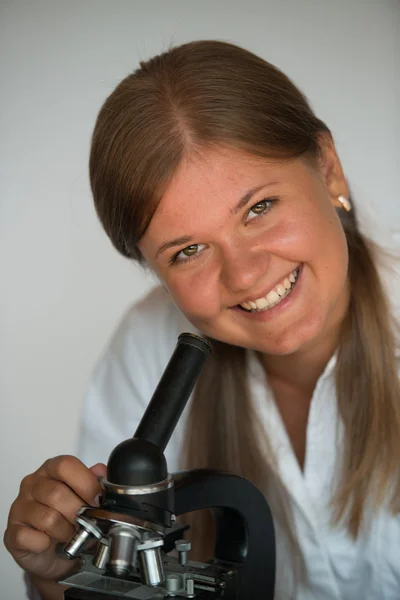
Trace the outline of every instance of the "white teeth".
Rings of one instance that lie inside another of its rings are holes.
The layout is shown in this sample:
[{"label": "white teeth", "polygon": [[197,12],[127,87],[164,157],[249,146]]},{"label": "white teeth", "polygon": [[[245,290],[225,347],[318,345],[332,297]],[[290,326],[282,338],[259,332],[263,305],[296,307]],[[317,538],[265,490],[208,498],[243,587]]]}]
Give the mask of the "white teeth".
[{"label": "white teeth", "polygon": [[279,295],[279,296],[283,296],[285,293],[285,289],[283,285],[278,285],[276,289],[276,290]]},{"label": "white teeth", "polygon": [[261,299],[257,299],[256,302],[257,309],[262,309],[266,308],[269,304],[268,300],[265,298],[259,298]]},{"label": "white teeth", "polygon": [[266,297],[260,298],[255,301],[249,301],[240,304],[245,309],[249,311],[256,310],[260,311],[276,305],[282,299],[288,295],[290,291],[297,279],[299,273],[297,269],[286,278],[285,278],[281,284],[277,285],[277,287],[269,292]]},{"label": "white teeth", "polygon": [[268,301],[269,304],[272,304],[278,300],[279,300],[280,296],[279,295],[276,291],[272,290],[272,291],[268,293],[266,297]]}]

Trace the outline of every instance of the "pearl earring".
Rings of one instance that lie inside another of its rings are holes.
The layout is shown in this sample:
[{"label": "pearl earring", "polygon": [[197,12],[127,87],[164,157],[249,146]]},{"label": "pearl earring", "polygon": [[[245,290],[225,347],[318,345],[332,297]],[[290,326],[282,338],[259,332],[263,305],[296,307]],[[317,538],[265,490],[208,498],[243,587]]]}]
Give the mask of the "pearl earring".
[{"label": "pearl earring", "polygon": [[352,210],[352,206],[349,200],[343,195],[339,195],[338,198],[338,200],[341,204],[345,211],[346,210],[348,212]]}]

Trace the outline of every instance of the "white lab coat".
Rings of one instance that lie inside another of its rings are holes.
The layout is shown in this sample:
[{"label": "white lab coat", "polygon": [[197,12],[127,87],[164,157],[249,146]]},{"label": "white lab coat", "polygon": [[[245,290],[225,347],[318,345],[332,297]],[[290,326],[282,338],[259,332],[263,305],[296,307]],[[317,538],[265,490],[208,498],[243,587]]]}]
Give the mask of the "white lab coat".
[{"label": "white lab coat", "polygon": [[[333,376],[334,358],[329,362],[314,391],[308,419],[305,470],[300,469],[272,396],[266,384],[262,368],[256,358],[250,354],[250,387],[253,401],[262,424],[271,439],[278,462],[281,486],[288,502],[293,520],[292,524],[305,560],[306,570],[305,577],[295,586],[295,565],[281,517],[281,503],[272,482],[268,494],[268,500],[274,516],[277,550],[276,599],[319,600],[398,600],[400,596],[400,516],[394,516],[382,509],[379,513],[366,517],[367,525],[356,541],[352,540],[343,528],[331,528],[330,523],[331,513],[329,508],[335,476],[342,429],[338,413]],[[159,287],[129,310],[113,337],[94,373],[84,406],[79,444],[78,456],[89,466],[98,462],[107,462],[110,452],[119,442],[132,436],[138,424],[176,344],[178,333],[195,330],[174,305],[163,288]],[[165,453],[170,473],[179,470],[179,458],[189,403],[170,441]]]}]

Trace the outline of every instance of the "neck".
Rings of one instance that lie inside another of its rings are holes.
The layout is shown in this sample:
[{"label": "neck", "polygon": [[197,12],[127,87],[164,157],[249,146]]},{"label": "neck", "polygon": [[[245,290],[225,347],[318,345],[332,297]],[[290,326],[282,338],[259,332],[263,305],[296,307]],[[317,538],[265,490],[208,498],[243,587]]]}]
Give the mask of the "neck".
[{"label": "neck", "polygon": [[323,348],[319,347],[301,351],[285,356],[273,356],[261,355],[260,359],[270,381],[279,381],[286,384],[290,388],[295,389],[311,396],[317,382],[324,370],[328,362],[336,350],[337,342],[330,344],[325,344]]}]

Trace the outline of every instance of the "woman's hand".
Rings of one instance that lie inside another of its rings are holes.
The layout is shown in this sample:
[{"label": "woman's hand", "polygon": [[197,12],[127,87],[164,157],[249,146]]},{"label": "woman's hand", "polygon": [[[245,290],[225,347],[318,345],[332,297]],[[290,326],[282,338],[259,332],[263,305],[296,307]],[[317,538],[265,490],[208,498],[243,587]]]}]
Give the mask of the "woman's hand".
[{"label": "woman's hand", "polygon": [[98,505],[97,496],[102,491],[97,477],[106,475],[106,465],[98,464],[89,469],[77,458],[70,456],[59,456],[48,460],[35,472],[25,477],[21,483],[19,495],[11,506],[4,542],[6,547],[16,561],[23,569],[37,577],[54,581],[65,576],[75,568],[74,562],[60,557],[56,553],[56,546],[58,542],[66,543],[76,531],[75,522],[78,510],[84,505]]}]

